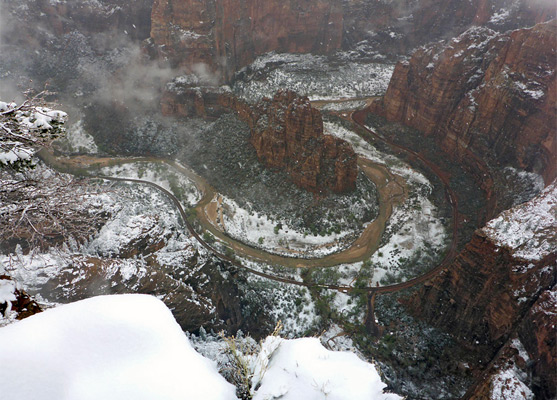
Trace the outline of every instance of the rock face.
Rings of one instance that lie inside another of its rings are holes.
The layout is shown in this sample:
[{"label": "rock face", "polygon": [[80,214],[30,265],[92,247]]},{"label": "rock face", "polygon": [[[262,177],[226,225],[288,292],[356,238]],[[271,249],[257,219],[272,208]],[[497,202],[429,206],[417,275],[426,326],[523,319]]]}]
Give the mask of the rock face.
[{"label": "rock face", "polygon": [[557,139],[555,134],[557,127],[556,111],[557,89],[555,74],[555,64],[557,44],[557,24],[555,20],[529,29],[516,30],[509,34],[498,35],[487,28],[472,28],[446,45],[438,44],[418,50],[409,61],[397,64],[387,92],[383,100],[373,104],[370,109],[392,121],[398,121],[438,138],[443,148],[461,158],[467,157],[469,150],[483,158],[505,165],[510,165],[542,174],[547,184],[557,176]]},{"label": "rock face", "polygon": [[[193,70],[199,62],[205,64],[222,79],[229,80],[235,72],[252,62],[257,56],[272,51],[280,52],[329,54],[341,48],[386,55],[399,55],[431,41],[458,35],[473,25],[486,25],[500,31],[531,26],[555,17],[555,9],[551,4],[536,0],[523,0],[509,4],[508,0],[424,0],[378,1],[348,0],[285,1],[275,0],[263,1],[215,0],[155,0],[153,7],[150,46],[152,54],[170,60],[173,65],[184,66]],[[362,41],[368,41],[367,50],[359,50]]]},{"label": "rock face", "polygon": [[557,282],[557,221],[557,181],[553,181],[537,198],[504,212],[475,233],[473,238],[450,266],[407,301],[407,306],[414,315],[450,333],[469,345],[485,349],[485,356],[489,359],[510,337],[516,331],[531,359],[537,362],[533,372],[547,383],[555,370],[555,329],[545,323],[555,315],[547,315],[543,313],[544,296]]},{"label": "rock face", "polygon": [[437,0],[363,1],[343,1],[344,20],[345,28],[342,47],[347,48],[363,40],[368,40],[374,50],[386,55],[407,53],[421,45],[441,39],[445,39],[457,36],[473,25],[486,26],[500,32],[529,26],[555,18],[556,9],[551,3],[534,0],[524,0],[515,2],[511,5],[507,0]]},{"label": "rock face", "polygon": [[[68,1],[64,0],[55,1],[39,0],[27,5],[20,4],[26,2],[6,2],[7,10],[11,12],[16,16],[21,18],[30,25],[31,29],[18,30],[16,34],[3,36],[3,40],[10,42],[24,42],[26,46],[49,45],[48,35],[44,33],[45,28],[55,35],[60,36],[75,31],[80,32],[88,36],[94,34],[105,33],[113,36],[123,34],[133,40],[143,40],[149,37],[150,29],[150,19],[153,0],[101,0],[97,1],[79,0]],[[32,29],[35,24],[41,28]]]},{"label": "rock face", "polygon": [[8,275],[0,275],[0,321],[7,310],[8,311],[16,312],[16,319],[23,319],[42,311],[39,305],[23,290],[17,286],[15,282]]},{"label": "rock face", "polygon": [[300,1],[293,2],[271,1],[205,0],[201,1],[181,0],[155,0],[153,7],[151,38],[156,51],[176,64],[191,67],[198,63],[204,63],[223,74],[223,78],[227,79],[240,68],[252,62],[257,55],[271,51],[301,53],[325,53],[338,49],[341,42],[343,25],[342,10],[339,2],[335,0]]},{"label": "rock face", "polygon": [[330,191],[338,193],[346,192],[354,189],[357,175],[357,157],[351,146],[344,140],[328,135],[323,135],[323,124],[320,112],[312,107],[307,97],[301,97],[291,91],[278,91],[271,102],[265,101],[259,107],[262,111],[253,125],[251,132],[251,142],[256,150],[259,160],[270,168],[286,169],[297,185],[311,191],[319,193]]},{"label": "rock face", "polygon": [[268,168],[287,171],[294,183],[300,187],[318,194],[325,194],[329,192],[342,193],[354,190],[358,171],[357,166],[357,156],[349,143],[339,138],[323,134],[323,124],[320,112],[312,107],[308,98],[299,96],[294,91],[284,90],[277,92],[272,100],[266,99],[255,105],[251,105],[229,93],[197,88],[176,89],[167,90],[161,99],[161,107],[164,115],[195,116],[206,118],[217,117],[224,112],[234,111],[240,119],[247,123],[250,129],[250,141],[257,153],[258,159]]}]

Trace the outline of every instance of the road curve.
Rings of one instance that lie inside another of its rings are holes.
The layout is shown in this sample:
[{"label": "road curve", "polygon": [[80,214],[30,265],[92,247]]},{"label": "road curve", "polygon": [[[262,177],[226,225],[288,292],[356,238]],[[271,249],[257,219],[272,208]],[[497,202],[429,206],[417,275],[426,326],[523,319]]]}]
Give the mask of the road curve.
[{"label": "road curve", "polygon": [[[459,224],[458,215],[458,199],[449,185],[449,180],[437,166],[415,151],[400,145],[378,134],[365,126],[364,122],[367,113],[364,109],[350,114],[349,120],[375,139],[383,142],[392,148],[405,152],[422,162],[438,176],[444,187],[445,195],[452,209],[453,225],[453,231],[452,240],[447,253],[443,259],[438,265],[422,275],[397,284],[360,288],[355,288],[351,286],[310,283],[273,275],[248,267],[236,258],[222,253],[205,241],[195,230],[187,218],[187,214],[180,202],[170,191],[155,183],[140,179],[115,177],[88,174],[86,169],[79,169],[71,171],[73,174],[114,181],[138,183],[148,185],[157,189],[167,196],[177,208],[184,223],[191,234],[201,245],[220,259],[258,276],[276,281],[310,288],[316,287],[338,291],[346,293],[352,292],[385,293],[391,293],[407,289],[427,281],[444,269],[453,261],[457,253],[458,233]],[[300,265],[292,265],[296,267],[304,266],[305,262],[322,266],[328,266],[330,262],[324,263],[323,259],[300,259],[290,258],[290,260],[301,261]],[[53,163],[53,157],[44,153],[38,155],[49,164]],[[362,161],[359,166],[366,167],[366,162]],[[277,258],[286,259],[285,257],[277,256]],[[177,163],[171,163],[174,167]]]}]

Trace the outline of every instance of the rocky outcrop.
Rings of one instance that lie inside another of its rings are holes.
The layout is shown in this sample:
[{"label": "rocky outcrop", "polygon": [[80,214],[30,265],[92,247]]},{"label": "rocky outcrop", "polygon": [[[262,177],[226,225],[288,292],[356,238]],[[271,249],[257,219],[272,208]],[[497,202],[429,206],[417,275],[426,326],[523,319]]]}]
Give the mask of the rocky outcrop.
[{"label": "rocky outcrop", "polygon": [[557,394],[557,352],[555,330],[557,323],[557,286],[551,289],[544,291],[533,306],[529,310],[516,330],[487,367],[475,384],[471,386],[462,400],[477,400],[497,398],[532,398],[548,400],[554,399]]},{"label": "rocky outcrop", "polygon": [[390,121],[399,121],[428,135],[434,135],[445,149],[462,159],[469,157],[470,151],[485,159],[504,165],[508,165],[542,174],[547,184],[557,176],[557,139],[555,135],[557,128],[557,86],[555,78],[555,64],[557,44],[557,23],[552,21],[527,29],[517,30],[509,34],[498,35],[487,28],[473,28],[446,44],[438,44],[418,50],[409,61],[397,64],[385,98],[371,105],[370,111],[383,115]]},{"label": "rocky outcrop", "polygon": [[195,116],[206,118],[215,118],[223,113],[232,111],[250,127],[250,142],[255,149],[259,160],[268,168],[287,171],[294,183],[300,187],[315,193],[324,194],[329,192],[342,193],[354,190],[357,176],[357,156],[349,143],[339,138],[323,134],[323,124],[320,112],[312,107],[308,98],[299,96],[295,92],[286,90],[277,92],[273,99],[265,99],[256,105],[251,105],[227,92],[197,87],[179,87],[172,84],[162,97],[161,106],[164,115]]},{"label": "rocky outcrop", "polygon": [[0,321],[4,315],[5,316],[9,317],[8,313],[13,311],[16,315],[15,318],[19,320],[26,318],[42,311],[37,302],[33,299],[22,289],[7,275],[0,275]]},{"label": "rocky outcrop", "polygon": [[259,160],[269,168],[286,169],[297,185],[311,191],[318,193],[325,193],[329,190],[338,193],[346,192],[354,189],[357,175],[357,157],[351,146],[344,140],[328,135],[323,135],[323,124],[320,112],[312,107],[307,97],[301,97],[291,91],[279,91],[271,101],[265,101],[259,106],[262,112],[256,119],[251,131],[251,142],[256,150]]},{"label": "rocky outcrop", "polygon": [[532,373],[537,379],[535,387],[535,392],[540,399],[551,399],[557,397],[557,339],[555,330],[557,325],[557,288],[553,286],[553,290],[544,291],[525,317],[517,332],[519,338],[530,358],[533,362],[531,366],[533,370]]},{"label": "rocky outcrop", "polygon": [[545,313],[548,293],[557,281],[557,181],[553,181],[537,198],[504,212],[475,233],[473,238],[450,266],[422,288],[405,303],[414,315],[450,333],[463,343],[483,351],[483,355],[488,362],[500,347],[510,339],[512,334],[517,334],[531,358],[537,362],[533,372],[538,378],[549,382],[555,367],[555,332],[549,320],[555,319],[553,313]]}]

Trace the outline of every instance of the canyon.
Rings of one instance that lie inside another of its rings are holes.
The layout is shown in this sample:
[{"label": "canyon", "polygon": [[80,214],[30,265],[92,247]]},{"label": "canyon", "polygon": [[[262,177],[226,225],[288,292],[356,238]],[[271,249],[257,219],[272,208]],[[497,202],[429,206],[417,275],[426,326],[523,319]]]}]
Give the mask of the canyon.
[{"label": "canyon", "polygon": [[[415,129],[411,134],[435,139],[442,156],[463,164],[487,197],[486,217],[452,263],[412,293],[401,292],[404,309],[418,320],[447,333],[480,360],[481,365],[471,372],[476,379],[464,399],[489,398],[500,373],[513,365],[536,397],[549,399],[555,397],[555,329],[557,242],[555,231],[557,160],[557,83],[555,79],[557,28],[553,4],[533,0],[514,2],[499,0],[435,0],[401,1],[325,0],[296,2],[216,0],[182,0],[74,2],[44,0],[19,14],[50,31],[32,30],[7,38],[8,45],[43,49],[54,48],[61,54],[84,51],[77,36],[93,34],[99,47],[86,50],[90,58],[113,41],[132,42],[160,66],[173,66],[172,74],[197,74],[207,79],[179,85],[174,82],[159,94],[161,114],[180,123],[199,117],[212,123],[230,112],[248,128],[249,140],[260,162],[273,171],[287,171],[289,179],[318,198],[354,190],[358,173],[356,152],[347,141],[324,134],[323,117],[306,97],[285,89],[271,97],[251,104],[220,83],[234,83],[235,74],[267,52],[330,55],[340,51],[347,59],[398,60],[385,96],[369,100],[365,113]],[[207,255],[187,242],[191,252],[180,267],[165,265],[170,256],[160,250],[177,241],[178,224],[161,237],[156,229],[144,231],[119,248],[119,256],[100,255],[74,259],[71,268],[45,284],[42,294],[57,302],[81,299],[91,295],[140,291],[164,297],[184,330],[196,332],[202,326],[234,332],[241,329],[257,335],[269,327],[264,308],[273,309],[264,298],[261,308],[249,309],[246,299],[258,290],[249,286],[254,283],[223,261],[205,259]],[[500,185],[502,172],[508,168],[543,178],[545,190],[536,197],[509,209],[499,194],[514,187]],[[141,264],[150,274],[130,277],[114,271],[113,265],[124,265],[127,258]],[[107,123],[120,128],[120,110],[137,117],[129,104],[112,102],[107,107],[114,111]],[[21,290],[12,307],[36,311],[39,307]],[[106,130],[107,145],[126,140]],[[78,99],[84,93],[72,89],[68,94]],[[126,69],[118,66],[118,79],[123,79]],[[73,287],[76,274],[81,278],[80,288]],[[168,133],[154,129],[156,138]],[[77,46],[65,46],[62,37]],[[166,72],[156,79],[171,79]],[[313,304],[310,296],[300,302]]]},{"label": "canyon", "polygon": [[[467,346],[483,348],[486,361],[491,361],[492,368],[482,378],[483,383],[473,387],[467,394],[467,399],[488,397],[500,371],[511,365],[512,344],[517,340],[524,345],[526,356],[517,357],[520,370],[532,378],[533,393],[540,398],[555,397],[555,355],[554,328],[557,322],[554,313],[547,310],[555,307],[554,289],[557,275],[557,238],[555,234],[557,157],[556,94],[555,65],[557,42],[557,24],[552,21],[506,34],[498,34],[486,28],[476,27],[445,43],[438,43],[418,49],[408,61],[398,63],[385,96],[369,105],[368,111],[416,129],[415,133],[433,137],[443,150],[473,170],[478,184],[494,197],[492,173],[506,165],[540,174],[548,185],[541,196],[504,212],[477,231],[452,264],[404,302],[413,315],[451,334]],[[534,361],[526,367],[524,357]],[[493,212],[503,211],[495,206]]]}]

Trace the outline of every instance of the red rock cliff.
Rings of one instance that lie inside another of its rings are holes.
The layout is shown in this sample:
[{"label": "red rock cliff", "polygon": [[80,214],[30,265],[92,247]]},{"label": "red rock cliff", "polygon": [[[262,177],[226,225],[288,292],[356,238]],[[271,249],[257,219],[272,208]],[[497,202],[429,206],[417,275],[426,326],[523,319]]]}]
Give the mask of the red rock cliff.
[{"label": "red rock cliff", "polygon": [[347,192],[354,189],[357,176],[357,156],[349,143],[333,136],[323,134],[323,124],[320,112],[312,107],[308,98],[298,96],[294,91],[279,91],[272,100],[266,99],[255,105],[251,105],[227,92],[215,91],[209,88],[189,87],[184,88],[179,85],[168,89],[162,97],[161,106],[164,115],[195,116],[206,118],[214,118],[227,111],[234,111],[240,119],[248,124],[250,131],[250,141],[257,153],[258,159],[269,168],[286,170],[296,185],[315,193],[326,194],[331,191],[337,193]]},{"label": "red rock cliff", "polygon": [[509,34],[498,35],[486,28],[473,28],[445,45],[439,44],[419,49],[408,62],[399,63],[396,67],[387,92],[383,100],[372,105],[370,111],[381,114],[391,121],[398,121],[438,138],[444,148],[460,157],[466,157],[466,148],[482,157],[489,157],[504,165],[510,164],[517,167],[542,174],[547,182],[551,182],[557,175],[557,121],[556,117],[557,89],[555,74],[555,61],[557,57],[557,24],[554,20],[528,29],[516,30]]},{"label": "red rock cliff", "polygon": [[272,51],[298,53],[327,53],[340,48],[343,26],[342,9],[339,2],[335,0],[298,1],[212,0],[195,1],[189,0],[155,0],[152,13],[152,26],[151,37],[157,51],[162,55],[169,58],[173,63],[192,68],[197,63],[203,63],[222,74],[222,78],[229,79],[234,72],[253,61],[257,55]]},{"label": "red rock cliff", "polygon": [[[489,26],[499,31],[528,27],[555,17],[555,8],[550,3],[537,0],[521,0],[510,6],[507,0],[409,0],[391,1],[339,0],[290,1],[270,0],[266,1],[212,0],[155,0],[152,13],[151,48],[152,52],[176,64],[192,69],[199,63],[203,63],[225,80],[229,80],[234,72],[252,62],[256,56],[272,51],[298,53],[331,53],[341,48],[348,49],[358,48],[360,52],[372,51],[395,56],[406,53],[422,44],[460,34],[473,24]],[[360,50],[359,43],[364,40],[368,41],[368,50]]]},{"label": "red rock cliff", "polygon": [[264,101],[251,131],[251,142],[256,150],[259,160],[270,168],[286,169],[297,185],[311,191],[324,194],[329,190],[338,193],[346,192],[354,189],[357,175],[357,157],[351,146],[344,140],[328,135],[323,135],[323,124],[320,112],[312,107],[307,97],[301,97],[291,91],[279,91],[274,97],[272,101]]},{"label": "red rock cliff", "polygon": [[477,232],[451,265],[407,301],[407,306],[414,315],[448,332],[471,346],[484,349],[487,361],[512,335],[517,333],[531,359],[537,361],[532,372],[546,383],[540,390],[544,390],[554,374],[555,362],[555,327],[545,326],[546,321],[555,320],[554,313],[543,313],[539,306],[557,281],[557,179],[537,197],[523,204],[502,213]]}]

